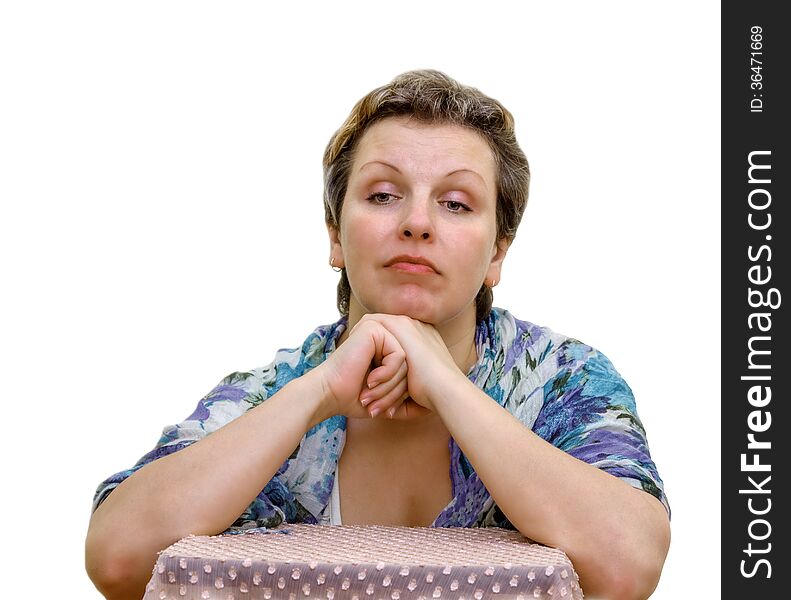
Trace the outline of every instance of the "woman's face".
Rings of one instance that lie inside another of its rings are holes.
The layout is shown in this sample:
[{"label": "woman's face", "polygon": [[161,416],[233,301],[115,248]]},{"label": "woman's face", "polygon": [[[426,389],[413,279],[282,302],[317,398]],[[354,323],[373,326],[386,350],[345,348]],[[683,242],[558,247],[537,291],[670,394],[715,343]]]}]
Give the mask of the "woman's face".
[{"label": "woman's face", "polygon": [[389,118],[371,125],[359,142],[351,170],[341,215],[339,231],[330,228],[331,253],[335,266],[345,266],[351,287],[350,318],[354,320],[366,313],[403,314],[439,327],[462,315],[475,317],[475,297],[484,281],[499,280],[501,264],[507,250],[507,242],[496,240],[496,196],[495,161],[488,144],[474,131],[455,125],[422,124],[403,118]]}]

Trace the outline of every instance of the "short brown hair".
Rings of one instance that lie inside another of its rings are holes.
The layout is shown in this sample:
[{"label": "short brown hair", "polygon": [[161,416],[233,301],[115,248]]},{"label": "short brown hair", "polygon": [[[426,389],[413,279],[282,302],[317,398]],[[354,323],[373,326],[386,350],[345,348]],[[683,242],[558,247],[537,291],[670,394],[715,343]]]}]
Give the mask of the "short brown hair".
[{"label": "short brown hair", "polygon": [[[384,86],[374,89],[355,104],[349,116],[327,145],[323,158],[325,219],[328,225],[339,230],[341,212],[357,144],[366,131],[373,123],[389,117],[407,116],[426,123],[453,124],[469,128],[479,133],[488,143],[493,153],[497,170],[497,205],[496,209],[497,239],[513,240],[526,206],[530,176],[528,162],[515,137],[513,116],[503,105],[472,87],[463,85],[441,72],[434,70],[417,70],[403,73]],[[483,284],[476,297],[476,314],[478,322],[489,315],[493,298],[491,288]],[[351,288],[344,268],[337,289],[337,306],[341,315],[348,315]]]}]

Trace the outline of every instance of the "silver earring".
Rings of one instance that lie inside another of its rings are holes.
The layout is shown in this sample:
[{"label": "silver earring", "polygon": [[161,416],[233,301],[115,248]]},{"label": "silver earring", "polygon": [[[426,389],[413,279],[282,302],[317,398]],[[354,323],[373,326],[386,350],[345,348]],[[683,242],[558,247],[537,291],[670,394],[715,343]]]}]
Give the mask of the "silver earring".
[{"label": "silver earring", "polygon": [[342,270],[342,268],[336,268],[334,265],[334,257],[332,257],[330,263],[332,269],[336,272],[341,272]]}]

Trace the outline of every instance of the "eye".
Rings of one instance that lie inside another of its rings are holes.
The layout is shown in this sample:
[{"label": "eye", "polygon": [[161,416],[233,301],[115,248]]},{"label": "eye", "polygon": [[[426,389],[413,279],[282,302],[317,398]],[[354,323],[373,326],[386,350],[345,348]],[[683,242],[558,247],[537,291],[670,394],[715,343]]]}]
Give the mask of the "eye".
[{"label": "eye", "polygon": [[465,212],[469,212],[470,208],[466,205],[460,202],[452,200],[448,200],[443,202],[448,210],[452,212],[458,212],[456,213]]},{"label": "eye", "polygon": [[388,204],[398,197],[387,192],[377,192],[368,196],[367,199],[370,202],[376,204]]}]

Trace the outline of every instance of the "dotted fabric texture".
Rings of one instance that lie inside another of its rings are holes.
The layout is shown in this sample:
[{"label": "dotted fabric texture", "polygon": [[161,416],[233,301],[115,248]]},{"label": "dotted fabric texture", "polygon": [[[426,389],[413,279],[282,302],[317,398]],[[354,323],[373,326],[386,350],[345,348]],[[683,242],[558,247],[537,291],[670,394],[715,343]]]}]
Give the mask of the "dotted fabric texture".
[{"label": "dotted fabric texture", "polygon": [[577,575],[563,551],[530,542],[518,532],[495,528],[415,528],[372,526],[327,526],[298,524],[238,535],[192,536],[182,539],[161,552],[143,600],[259,600],[299,600],[310,598],[333,600],[361,600],[514,599],[579,600],[583,598]]}]

